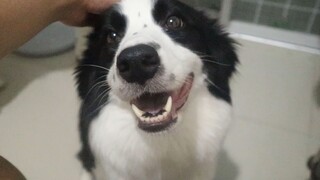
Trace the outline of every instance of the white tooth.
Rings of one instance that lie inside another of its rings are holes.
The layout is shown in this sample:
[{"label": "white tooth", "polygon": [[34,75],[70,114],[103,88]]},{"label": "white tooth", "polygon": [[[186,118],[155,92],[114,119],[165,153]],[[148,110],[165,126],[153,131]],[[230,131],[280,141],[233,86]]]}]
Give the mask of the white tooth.
[{"label": "white tooth", "polygon": [[170,95],[169,97],[166,104],[164,109],[165,109],[167,113],[168,111],[168,114],[171,110],[172,106],[172,98]]},{"label": "white tooth", "polygon": [[151,121],[150,120],[150,117],[144,117],[144,121],[147,122]]},{"label": "white tooth", "polygon": [[153,117],[152,121],[153,119],[153,122],[158,122],[159,120],[159,116],[155,116],[157,117]]},{"label": "white tooth", "polygon": [[141,119],[139,120],[146,122],[147,122],[147,118],[142,116],[138,118]]},{"label": "white tooth", "polygon": [[164,118],[168,116],[169,112],[167,112],[167,111],[162,114],[162,115]]},{"label": "white tooth", "polygon": [[156,117],[151,117],[149,120],[149,122],[155,122],[156,121]]},{"label": "white tooth", "polygon": [[157,121],[163,121],[164,117],[164,114],[163,114],[161,116],[160,114],[157,118]]},{"label": "white tooth", "polygon": [[139,117],[141,119],[143,114],[146,112],[142,111],[137,107],[133,104],[131,105],[133,106],[131,106],[133,110],[137,117]]}]

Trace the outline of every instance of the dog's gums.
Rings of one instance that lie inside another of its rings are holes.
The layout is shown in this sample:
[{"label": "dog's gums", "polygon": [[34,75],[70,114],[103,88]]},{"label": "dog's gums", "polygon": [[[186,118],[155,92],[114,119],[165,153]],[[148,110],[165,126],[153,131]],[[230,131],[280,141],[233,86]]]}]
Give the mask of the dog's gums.
[{"label": "dog's gums", "polygon": [[171,126],[177,122],[178,111],[181,109],[187,100],[189,94],[192,87],[193,81],[193,75],[189,75],[180,89],[170,92],[158,93],[154,94],[146,93],[131,102],[131,106],[134,113],[137,117],[138,123],[139,128],[147,132],[157,132],[169,129]]}]

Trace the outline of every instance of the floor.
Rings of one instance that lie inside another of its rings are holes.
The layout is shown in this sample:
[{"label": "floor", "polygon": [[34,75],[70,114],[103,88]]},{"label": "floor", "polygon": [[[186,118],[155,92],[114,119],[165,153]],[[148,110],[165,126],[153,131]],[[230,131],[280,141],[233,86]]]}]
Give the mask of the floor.
[{"label": "floor", "polygon": [[[309,156],[317,151],[320,146],[320,55],[306,53],[238,39],[242,45],[238,48],[241,61],[238,72],[232,82],[235,121],[231,128],[220,157],[216,180],[306,180],[308,175],[306,167],[306,161]],[[6,84],[0,91],[0,155],[8,159],[20,169],[28,179],[37,180],[54,180],[58,179],[65,180],[79,179],[81,168],[75,155],[79,148],[79,142],[77,128],[78,99],[74,89],[73,70],[75,63],[75,56],[73,51],[55,57],[34,59],[11,55],[0,61],[0,77],[5,80]]]}]

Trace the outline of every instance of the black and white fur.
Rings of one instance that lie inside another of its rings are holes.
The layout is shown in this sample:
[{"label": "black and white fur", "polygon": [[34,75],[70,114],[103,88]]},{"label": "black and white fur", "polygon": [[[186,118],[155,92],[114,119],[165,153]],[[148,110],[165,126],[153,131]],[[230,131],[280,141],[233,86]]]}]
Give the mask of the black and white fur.
[{"label": "black and white fur", "polygon": [[[82,103],[80,114],[80,130],[82,146],[79,156],[86,172],[82,178],[100,180],[213,180],[215,172],[215,164],[218,152],[232,118],[232,111],[230,94],[229,81],[238,60],[235,52],[234,43],[220,27],[215,20],[211,20],[202,13],[176,0],[122,0],[96,19],[96,23],[93,32],[89,37],[88,48],[77,69],[78,90]],[[138,97],[145,92],[156,93],[178,89],[191,72],[195,78],[187,101],[178,114],[178,122],[170,129],[154,133],[146,132],[140,129],[137,124],[137,119],[130,106],[130,100]],[[162,68],[162,72],[144,84],[130,83],[120,77],[116,66],[117,58],[122,51],[140,44],[144,44],[155,48],[160,58]],[[185,27],[178,29],[167,29],[165,23],[170,16],[175,16],[182,19]],[[107,40],[112,32],[116,32],[119,36],[116,43],[111,43]]]}]

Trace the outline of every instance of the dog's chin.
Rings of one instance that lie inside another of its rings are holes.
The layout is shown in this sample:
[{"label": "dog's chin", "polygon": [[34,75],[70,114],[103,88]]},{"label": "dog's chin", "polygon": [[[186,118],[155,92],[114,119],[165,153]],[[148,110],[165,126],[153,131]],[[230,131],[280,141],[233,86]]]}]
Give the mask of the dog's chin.
[{"label": "dog's chin", "polygon": [[158,93],[154,93],[146,92],[141,95],[137,98],[130,101],[131,106],[137,120],[138,127],[142,130],[149,133],[155,133],[163,131],[166,131],[170,129],[177,123],[179,110],[183,107],[187,100],[193,84],[193,78],[194,80],[193,74],[190,74],[185,80],[182,86],[176,90],[166,91]]}]

